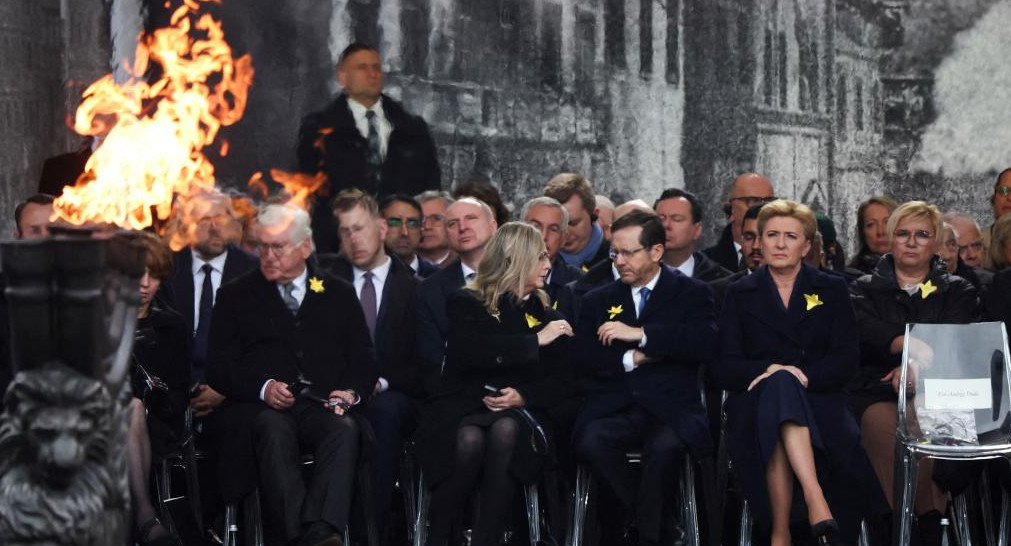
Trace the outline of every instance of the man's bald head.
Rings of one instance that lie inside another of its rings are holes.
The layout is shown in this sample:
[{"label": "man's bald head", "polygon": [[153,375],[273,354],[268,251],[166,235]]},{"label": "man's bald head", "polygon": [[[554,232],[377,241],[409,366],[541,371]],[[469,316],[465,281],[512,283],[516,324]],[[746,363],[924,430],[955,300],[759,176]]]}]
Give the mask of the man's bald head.
[{"label": "man's bald head", "polygon": [[740,228],[742,218],[750,207],[770,201],[775,198],[774,188],[770,180],[758,173],[745,173],[738,176],[733,182],[728,193],[727,199],[724,203],[724,208],[729,214],[728,220],[730,224],[734,241],[740,242],[741,233]]},{"label": "man's bald head", "polygon": [[614,212],[614,220],[616,220],[632,211],[637,210],[653,213],[653,209],[644,201],[640,199],[633,199],[615,207]]}]

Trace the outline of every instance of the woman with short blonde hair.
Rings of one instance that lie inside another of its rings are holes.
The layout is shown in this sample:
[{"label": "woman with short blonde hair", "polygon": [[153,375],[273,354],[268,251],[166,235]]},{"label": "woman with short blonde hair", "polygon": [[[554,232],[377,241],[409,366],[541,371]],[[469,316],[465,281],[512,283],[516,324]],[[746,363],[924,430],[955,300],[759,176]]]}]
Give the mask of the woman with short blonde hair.
[{"label": "woman with short blonde hair", "polygon": [[426,480],[432,488],[428,545],[448,545],[452,526],[475,491],[480,491],[480,517],[475,521],[471,544],[478,546],[498,545],[517,485],[537,483],[544,461],[553,455],[553,425],[547,409],[564,405],[571,395],[567,363],[566,338],[572,335],[572,328],[549,304],[543,289],[551,264],[540,232],[531,225],[511,221],[500,227],[486,246],[474,281],[447,297],[448,336],[440,386],[424,414],[416,435],[417,452]]}]

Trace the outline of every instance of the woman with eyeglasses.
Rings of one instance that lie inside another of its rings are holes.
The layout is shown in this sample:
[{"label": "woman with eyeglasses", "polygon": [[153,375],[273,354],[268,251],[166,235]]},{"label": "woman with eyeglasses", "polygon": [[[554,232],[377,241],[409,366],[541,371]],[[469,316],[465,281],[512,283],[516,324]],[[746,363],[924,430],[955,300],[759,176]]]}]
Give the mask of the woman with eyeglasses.
[{"label": "woman with eyeglasses", "polygon": [[771,546],[789,546],[793,541],[792,516],[803,514],[816,542],[822,545],[856,541],[862,517],[888,511],[870,463],[861,445],[857,425],[849,411],[845,387],[857,368],[859,358],[854,315],[845,281],[803,262],[817,231],[815,216],[809,207],[786,199],[764,205],[758,215],[757,223],[764,267],[727,287],[720,324],[722,360],[710,370],[715,384],[732,392],[725,405],[728,431],[728,451],[759,528],[771,532]]},{"label": "woman with eyeglasses", "polygon": [[432,489],[428,545],[448,545],[454,525],[475,489],[480,491],[480,515],[473,528],[472,546],[490,546],[499,544],[518,484],[536,483],[546,459],[553,453],[551,409],[560,406],[571,394],[566,346],[573,329],[549,304],[543,288],[551,263],[540,233],[529,224],[507,223],[490,239],[473,282],[449,296],[447,303],[449,326],[440,392],[428,400],[416,438],[418,455],[427,485]]},{"label": "woman with eyeglasses", "polygon": [[[905,342],[904,334],[906,323],[970,323],[978,318],[978,303],[976,289],[965,279],[949,274],[937,256],[942,223],[941,213],[936,207],[921,201],[910,201],[896,208],[887,224],[891,250],[884,255],[872,273],[857,279],[851,287],[860,340],[861,366],[850,386],[854,413],[860,423],[863,441],[890,505],[893,501],[894,446],[897,415],[897,395],[901,380],[901,360]],[[946,507],[946,497],[931,478],[933,465],[929,459],[920,463],[915,511],[918,515],[918,531],[925,546],[939,545],[941,540],[940,518]],[[913,352],[930,350],[918,344],[908,347]]]},{"label": "woman with eyeglasses", "polygon": [[857,239],[859,243],[858,252],[849,263],[849,267],[855,274],[868,274],[873,271],[882,255],[889,251],[889,240],[887,232],[887,225],[889,217],[898,205],[893,199],[883,196],[874,196],[861,203],[857,213]]},{"label": "woman with eyeglasses", "polygon": [[141,234],[141,241],[147,249],[145,273],[140,282],[140,300],[131,369],[132,409],[129,425],[127,447],[128,471],[138,544],[166,546],[180,544],[179,539],[171,534],[158,518],[150,497],[149,487],[152,458],[160,458],[178,449],[185,436],[184,420],[189,403],[190,366],[189,351],[190,333],[182,316],[161,304],[155,297],[162,282],[171,275],[173,264],[171,250],[161,238],[146,232]]}]

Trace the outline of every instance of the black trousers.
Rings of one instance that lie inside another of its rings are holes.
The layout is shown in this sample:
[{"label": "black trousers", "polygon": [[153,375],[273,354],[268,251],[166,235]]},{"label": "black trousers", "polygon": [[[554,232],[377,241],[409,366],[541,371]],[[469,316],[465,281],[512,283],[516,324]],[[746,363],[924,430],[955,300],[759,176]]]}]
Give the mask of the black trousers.
[{"label": "black trousers", "polygon": [[[657,543],[660,537],[665,499],[674,499],[677,470],[685,449],[684,443],[672,429],[641,408],[633,406],[612,415],[591,421],[582,428],[575,440],[577,458],[589,467],[595,476],[612,489],[620,502],[634,516],[641,542],[645,544]],[[640,480],[636,480],[634,471],[627,462],[626,453],[641,449],[642,455]]]},{"label": "black trousers", "polygon": [[[270,409],[261,411],[253,422],[253,441],[259,473],[259,483],[265,519],[287,542],[299,536],[303,526],[319,521],[325,522],[340,530],[346,526],[353,492],[354,476],[359,450],[359,426],[351,415],[339,416],[325,408],[318,402],[298,398],[294,406],[282,411]],[[303,482],[300,453],[311,453],[315,460],[308,483]]]}]

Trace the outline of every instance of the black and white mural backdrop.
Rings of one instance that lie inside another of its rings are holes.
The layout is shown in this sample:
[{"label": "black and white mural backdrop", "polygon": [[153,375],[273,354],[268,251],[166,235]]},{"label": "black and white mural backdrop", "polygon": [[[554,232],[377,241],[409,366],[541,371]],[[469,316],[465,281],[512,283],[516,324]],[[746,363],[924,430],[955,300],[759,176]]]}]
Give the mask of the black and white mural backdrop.
[{"label": "black and white mural backdrop", "polygon": [[[214,159],[220,183],[241,188],[255,171],[293,169],[299,120],[338,93],[334,67],[338,53],[353,40],[374,44],[383,56],[388,93],[428,120],[437,143],[445,189],[472,178],[492,181],[513,208],[535,195],[555,172],[574,171],[588,175],[599,192],[620,201],[637,196],[651,202],[665,186],[687,187],[707,202],[706,237],[711,241],[725,221],[719,205],[735,173],[752,169],[771,178],[779,195],[805,201],[835,218],[838,232],[852,240],[857,203],[872,193],[931,200],[946,210],[969,210],[985,225],[991,222],[988,201],[995,173],[1010,165],[1011,69],[1006,53],[1011,49],[1011,0],[225,0],[212,8],[225,24],[226,37],[237,53],[251,53],[256,74],[245,117],[221,133],[231,143],[228,157]],[[0,115],[13,132],[2,145],[6,184],[0,199],[10,208],[33,189],[43,158],[81,145],[65,127],[83,82],[125,61],[139,31],[164,25],[176,0],[0,0],[8,24],[21,30],[4,39],[7,73],[0,76],[6,94]]]}]

